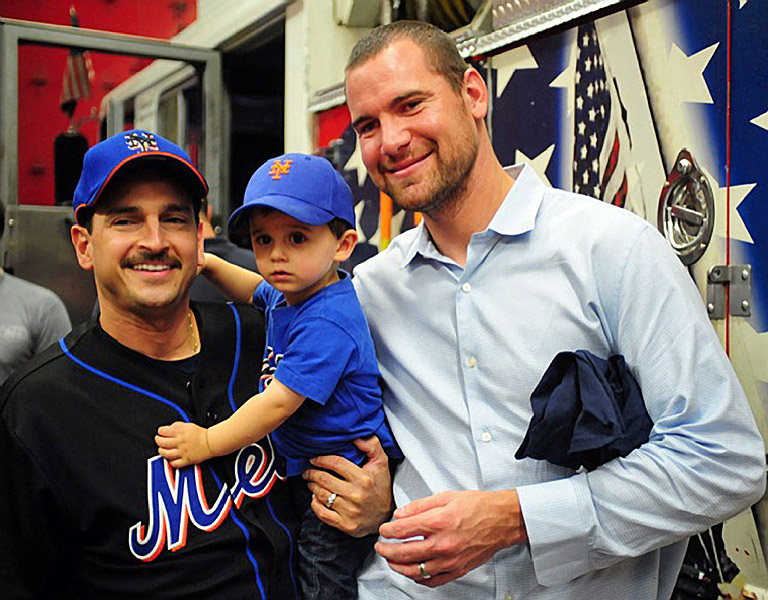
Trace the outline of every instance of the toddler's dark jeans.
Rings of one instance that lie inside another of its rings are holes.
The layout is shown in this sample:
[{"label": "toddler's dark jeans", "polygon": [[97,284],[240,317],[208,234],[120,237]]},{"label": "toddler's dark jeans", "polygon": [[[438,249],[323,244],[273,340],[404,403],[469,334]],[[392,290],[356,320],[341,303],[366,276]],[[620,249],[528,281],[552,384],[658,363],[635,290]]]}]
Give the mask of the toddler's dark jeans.
[{"label": "toddler's dark jeans", "polygon": [[302,600],[356,600],[358,596],[357,591],[357,575],[363,565],[371,554],[378,535],[373,534],[360,538],[356,538],[322,522],[311,509],[311,493],[301,476],[288,478],[301,515],[301,525],[297,540],[300,589]]}]

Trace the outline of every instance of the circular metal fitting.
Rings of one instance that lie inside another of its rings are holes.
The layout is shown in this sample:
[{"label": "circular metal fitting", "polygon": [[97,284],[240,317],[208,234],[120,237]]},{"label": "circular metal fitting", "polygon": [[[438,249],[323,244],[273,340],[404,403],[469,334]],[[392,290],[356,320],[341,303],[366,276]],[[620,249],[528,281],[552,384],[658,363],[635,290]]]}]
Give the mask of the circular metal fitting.
[{"label": "circular metal fitting", "polygon": [[714,197],[707,178],[701,171],[688,150],[684,149],[679,153],[674,166],[662,189],[658,211],[658,227],[684,264],[690,265],[696,262],[704,253],[711,239],[714,226]]}]

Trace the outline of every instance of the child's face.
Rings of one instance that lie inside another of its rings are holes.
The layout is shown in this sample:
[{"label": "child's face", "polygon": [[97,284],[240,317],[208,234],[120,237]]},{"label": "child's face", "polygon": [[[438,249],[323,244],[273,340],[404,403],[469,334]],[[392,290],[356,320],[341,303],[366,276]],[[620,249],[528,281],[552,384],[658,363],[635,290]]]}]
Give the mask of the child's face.
[{"label": "child's face", "polygon": [[288,304],[294,304],[309,297],[324,287],[338,280],[334,261],[345,260],[349,254],[344,252],[344,238],[338,240],[327,225],[314,226],[305,224],[277,210],[263,214],[257,210],[253,210],[249,219],[252,244],[259,272],[269,283],[284,294]]}]

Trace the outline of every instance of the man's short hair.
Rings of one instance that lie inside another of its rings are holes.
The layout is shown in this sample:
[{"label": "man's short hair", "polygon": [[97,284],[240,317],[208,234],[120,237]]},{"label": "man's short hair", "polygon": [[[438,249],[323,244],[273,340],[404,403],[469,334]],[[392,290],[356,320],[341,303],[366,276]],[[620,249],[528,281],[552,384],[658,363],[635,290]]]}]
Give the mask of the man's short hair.
[{"label": "man's short hair", "polygon": [[383,50],[398,40],[407,39],[419,46],[426,55],[429,67],[436,73],[444,78],[455,91],[459,92],[462,88],[464,75],[468,66],[459,53],[454,40],[442,30],[426,22],[403,20],[375,28],[355,45],[350,54],[345,70],[347,72],[356,68],[376,56]]}]

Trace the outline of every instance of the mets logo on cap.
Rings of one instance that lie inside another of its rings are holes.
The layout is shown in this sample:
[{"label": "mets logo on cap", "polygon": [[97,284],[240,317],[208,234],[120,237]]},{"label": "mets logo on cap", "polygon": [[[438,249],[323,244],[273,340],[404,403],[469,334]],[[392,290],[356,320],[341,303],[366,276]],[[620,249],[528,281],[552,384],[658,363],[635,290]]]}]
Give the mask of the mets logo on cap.
[{"label": "mets logo on cap", "polygon": [[153,134],[148,132],[140,131],[135,131],[124,135],[127,147],[131,150],[140,152],[155,151],[159,151],[157,143]]},{"label": "mets logo on cap", "polygon": [[269,174],[273,180],[279,180],[283,175],[287,175],[290,171],[291,165],[293,161],[292,159],[281,160],[277,159],[273,163],[270,168]]}]

